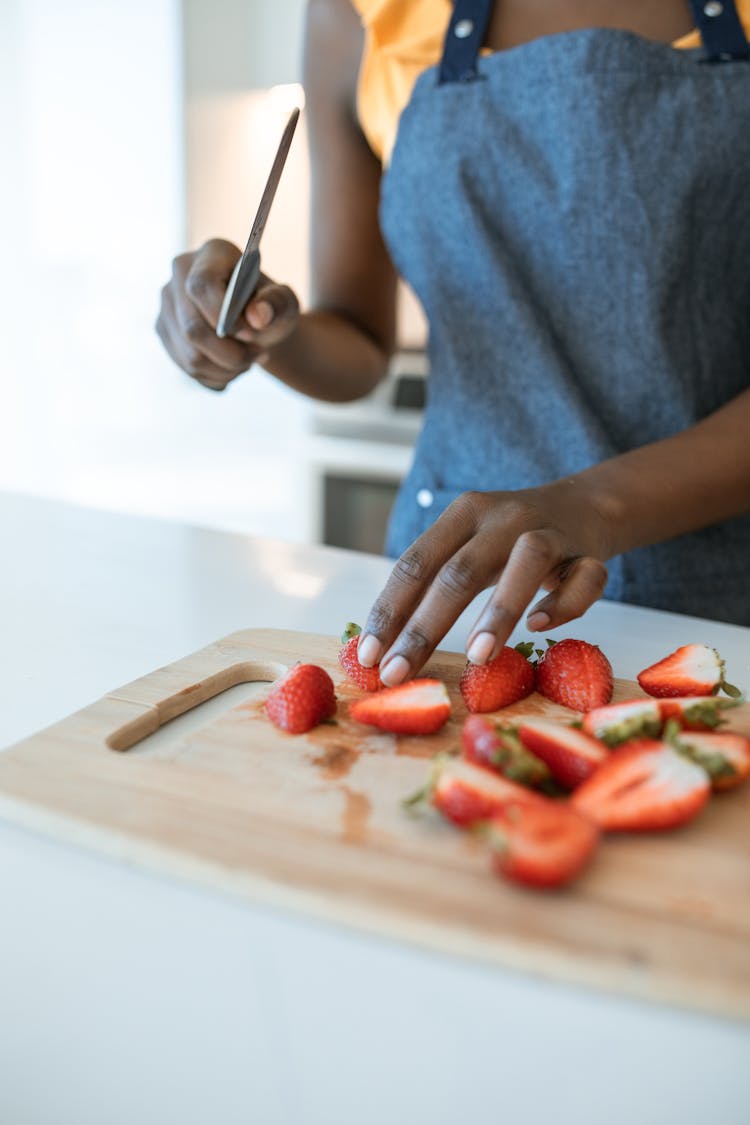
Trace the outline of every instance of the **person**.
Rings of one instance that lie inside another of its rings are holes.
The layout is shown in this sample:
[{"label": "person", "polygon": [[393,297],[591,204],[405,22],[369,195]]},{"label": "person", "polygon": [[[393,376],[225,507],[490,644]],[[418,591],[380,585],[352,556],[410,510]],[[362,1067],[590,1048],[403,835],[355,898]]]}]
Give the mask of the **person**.
[{"label": "person", "polygon": [[601,596],[750,626],[750,147],[750,3],[730,0],[456,0],[309,0],[304,65],[313,182],[312,307],[303,313],[289,288],[264,276],[234,338],[219,340],[213,329],[239,249],[218,239],[175,259],[157,329],[172,359],[207,388],[220,389],[256,361],[292,388],[325,401],[347,401],[369,393],[384,375],[394,344],[396,278],[402,274],[418,294],[429,322],[430,377],[423,430],[391,517],[386,550],[397,562],[364,627],[358,655],[391,686],[415,675],[465,608],[481,591],[491,591],[466,641],[469,660],[482,665],[497,653],[525,613],[529,630],[546,632],[579,616]]}]

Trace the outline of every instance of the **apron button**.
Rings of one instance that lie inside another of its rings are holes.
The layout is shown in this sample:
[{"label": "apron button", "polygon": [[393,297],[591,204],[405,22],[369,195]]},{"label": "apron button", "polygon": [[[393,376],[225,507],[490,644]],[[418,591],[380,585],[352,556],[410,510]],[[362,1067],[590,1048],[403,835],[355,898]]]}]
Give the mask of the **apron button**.
[{"label": "apron button", "polygon": [[703,10],[705,15],[710,18],[714,18],[719,16],[723,13],[724,7],[722,3],[718,2],[718,0],[710,0],[710,2],[706,3]]},{"label": "apron button", "polygon": [[419,506],[424,509],[427,509],[431,507],[434,501],[433,493],[428,488],[421,488],[416,495],[416,501]]},{"label": "apron button", "polygon": [[460,39],[468,38],[472,33],[474,29],[474,22],[469,19],[462,19],[457,22],[454,28],[454,36]]}]

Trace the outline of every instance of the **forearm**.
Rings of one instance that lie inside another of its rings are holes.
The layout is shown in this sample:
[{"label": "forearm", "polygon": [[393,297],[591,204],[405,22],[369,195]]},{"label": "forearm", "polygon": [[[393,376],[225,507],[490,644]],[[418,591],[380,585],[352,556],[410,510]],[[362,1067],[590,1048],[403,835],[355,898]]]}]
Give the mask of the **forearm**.
[{"label": "forearm", "polygon": [[263,364],[267,371],[293,389],[320,400],[335,402],[346,402],[362,397],[371,391],[385,374],[390,356],[387,350],[374,341],[367,333],[343,315],[325,310],[315,310],[301,315],[293,333],[271,350]]},{"label": "forearm", "polygon": [[569,487],[587,490],[608,529],[607,557],[684,534],[750,512],[750,393],[749,389],[691,428],[668,438],[639,448],[600,464],[570,478]]}]

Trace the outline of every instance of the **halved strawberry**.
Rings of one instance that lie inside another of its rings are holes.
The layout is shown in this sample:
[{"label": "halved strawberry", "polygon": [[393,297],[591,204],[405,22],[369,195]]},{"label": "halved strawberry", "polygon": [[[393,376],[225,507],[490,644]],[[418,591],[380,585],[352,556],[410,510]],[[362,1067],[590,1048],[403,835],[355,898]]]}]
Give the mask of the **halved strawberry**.
[{"label": "halved strawberry", "polygon": [[542,761],[524,747],[514,729],[502,726],[481,715],[469,715],[464,722],[461,734],[462,751],[465,759],[500,774],[517,783],[533,787],[545,785],[551,780],[550,770]]},{"label": "halved strawberry", "polygon": [[265,701],[265,710],[272,723],[281,729],[294,734],[306,732],[334,714],[336,709],[336,701],[333,681],[327,671],[317,665],[298,663],[290,668],[272,687]]},{"label": "halved strawberry", "polygon": [[537,664],[536,689],[547,698],[579,712],[584,712],[608,703],[611,699],[613,687],[613,674],[609,660],[598,647],[582,640],[568,638],[558,642],[552,642]]},{"label": "halved strawberry", "polygon": [[598,829],[591,821],[568,805],[557,801],[532,804],[510,804],[499,811],[487,825],[477,826],[491,847],[494,869],[504,877],[518,883],[538,888],[551,888],[567,884],[582,872],[595,852],[599,838]]},{"label": "halved strawberry", "polygon": [[668,743],[643,738],[616,749],[591,777],[576,790],[571,799],[573,806],[588,816],[604,831],[642,831],[668,829],[686,822],[694,817],[706,803],[711,787],[705,771],[674,750]]},{"label": "halved strawberry", "polygon": [[425,678],[412,680],[394,687],[388,688],[353,702],[349,708],[349,715],[358,722],[372,725],[392,733],[408,735],[424,735],[436,733],[445,723],[451,714],[451,706],[445,685],[442,681]]},{"label": "halved strawberry", "polygon": [[651,699],[635,699],[596,708],[586,713],[583,719],[582,728],[585,732],[600,740],[610,747],[614,747],[636,737],[657,737],[661,732],[663,723],[658,701]]},{"label": "halved strawberry", "polygon": [[528,719],[520,722],[517,729],[520,740],[525,747],[546,763],[556,780],[569,789],[575,788],[593,774],[610,755],[604,744],[578,728],[542,719]]},{"label": "halved strawberry", "polygon": [[723,689],[729,696],[740,696],[739,690],[726,682],[724,678],[724,662],[717,651],[710,646],[693,643],[679,648],[665,658],[643,670],[637,677],[639,684],[649,695],[658,697],[693,696],[713,696]]},{"label": "halved strawberry", "polygon": [[670,741],[675,748],[706,771],[709,776],[713,790],[721,790],[736,787],[750,775],[750,739],[736,732],[713,732],[680,730],[672,733]]},{"label": "halved strawberry", "polygon": [[519,785],[463,760],[441,754],[435,758],[427,785],[404,801],[405,807],[414,807],[425,801],[429,801],[448,819],[460,827],[467,827],[478,821],[491,819],[507,805],[511,803],[517,806],[523,803],[542,801],[546,799]]},{"label": "halved strawberry", "polygon": [[659,709],[662,721],[676,720],[683,729],[692,730],[704,730],[713,729],[727,722],[720,712],[738,706],[740,699],[721,696],[687,696],[685,697],[666,697],[655,700]]},{"label": "halved strawberry", "polygon": [[338,653],[339,663],[349,678],[363,690],[369,692],[382,690],[385,686],[380,679],[379,672],[379,664],[369,667],[362,666],[359,661],[358,654],[359,637],[361,633],[361,627],[351,622],[346,626],[341,638],[345,645]]},{"label": "halved strawberry", "polygon": [[503,647],[495,658],[483,666],[467,663],[460,680],[459,689],[469,711],[484,713],[497,710],[524,699],[535,689],[535,670],[528,658],[533,650],[533,642],[528,642],[512,648],[508,646]]}]

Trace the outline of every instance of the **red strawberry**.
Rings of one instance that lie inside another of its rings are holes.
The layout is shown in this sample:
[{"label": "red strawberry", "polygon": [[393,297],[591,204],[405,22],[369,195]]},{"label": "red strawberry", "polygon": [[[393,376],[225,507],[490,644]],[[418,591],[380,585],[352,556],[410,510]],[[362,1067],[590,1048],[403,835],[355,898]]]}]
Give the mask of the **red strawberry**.
[{"label": "red strawberry", "polygon": [[673,734],[671,741],[675,748],[705,770],[709,777],[713,790],[721,790],[736,787],[750,775],[750,739],[740,734],[732,732],[679,731]]},{"label": "red strawberry", "polygon": [[610,702],[613,688],[613,676],[610,662],[598,647],[582,640],[565,639],[551,645],[541,657],[537,666],[537,690],[548,699],[578,711],[588,711]]},{"label": "red strawberry", "polygon": [[470,715],[464,722],[461,735],[463,755],[466,760],[498,773],[517,783],[534,787],[545,785],[550,781],[550,771],[544,762],[524,748],[516,731],[510,728],[505,728],[481,715]]},{"label": "red strawberry", "polygon": [[667,829],[688,821],[702,809],[710,793],[710,785],[706,772],[673,749],[668,743],[642,738],[614,751],[592,776],[577,789],[571,799],[573,806],[591,818],[604,831],[642,831]]},{"label": "red strawberry", "polygon": [[494,868],[498,873],[512,881],[539,888],[552,888],[568,883],[578,875],[589,862],[598,844],[599,834],[597,827],[586,817],[575,811],[570,805],[557,802],[542,802],[534,804],[512,804],[499,811],[482,831],[492,850]]},{"label": "red strawberry", "polygon": [[719,696],[687,696],[681,697],[662,698],[655,701],[659,709],[662,721],[676,720],[683,729],[692,730],[704,730],[716,728],[726,721],[721,715],[721,711],[737,706],[740,700]]},{"label": "red strawberry", "polygon": [[372,725],[393,733],[408,735],[424,735],[436,733],[445,723],[452,712],[445,684],[435,679],[416,679],[378,692],[358,700],[350,705],[349,714],[356,721]]},{"label": "red strawberry", "polygon": [[512,803],[515,807],[530,802],[546,802],[545,798],[504,778],[459,759],[438,755],[434,762],[432,775],[426,786],[403,802],[409,808],[428,800],[448,819],[460,827],[466,827],[478,821],[491,819],[507,805]]},{"label": "red strawberry", "polygon": [[363,690],[369,692],[379,691],[385,686],[380,679],[379,672],[379,664],[367,668],[362,666],[359,662],[357,653],[360,635],[356,634],[350,637],[339,652],[338,657],[339,663],[349,678]]},{"label": "red strawberry", "polygon": [[639,684],[649,695],[657,697],[702,696],[716,695],[722,688],[729,696],[740,696],[740,691],[724,681],[724,662],[716,650],[704,644],[690,644],[681,647],[660,661],[642,671],[637,677]]},{"label": "red strawberry", "polygon": [[280,729],[296,734],[306,732],[334,714],[336,709],[336,702],[333,682],[328,672],[316,665],[296,663],[272,687],[266,699],[265,706],[269,719]]},{"label": "red strawberry", "polygon": [[533,650],[533,643],[529,642],[513,648],[505,646],[495,658],[483,666],[467,663],[460,680],[459,687],[468,710],[472,712],[485,712],[494,711],[526,698],[534,690],[535,670],[528,658]]},{"label": "red strawberry", "polygon": [[586,713],[583,719],[583,730],[587,733],[603,742],[611,748],[636,737],[656,737],[661,733],[663,722],[658,701],[651,699],[635,699],[596,708]]},{"label": "red strawberry", "polygon": [[530,719],[521,722],[518,727],[519,738],[525,747],[546,763],[555,779],[569,789],[579,785],[594,773],[609,756],[609,752],[603,743],[581,730],[543,719]]}]

